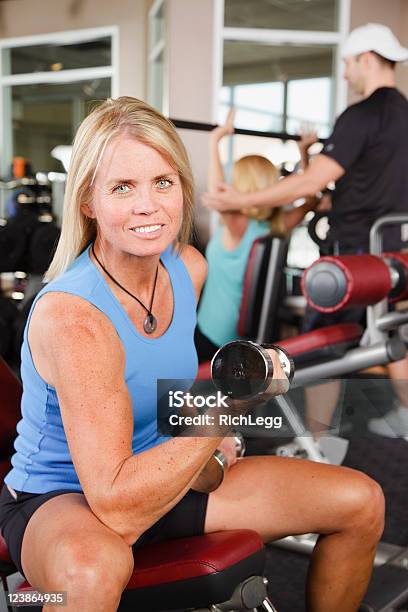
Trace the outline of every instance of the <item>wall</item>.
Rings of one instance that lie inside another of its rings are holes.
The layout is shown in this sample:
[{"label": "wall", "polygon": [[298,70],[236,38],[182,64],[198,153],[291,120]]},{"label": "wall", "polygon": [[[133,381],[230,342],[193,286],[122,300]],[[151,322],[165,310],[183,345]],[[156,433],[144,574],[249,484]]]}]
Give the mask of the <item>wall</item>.
[{"label": "wall", "polygon": [[[401,44],[408,48],[408,2],[405,0],[401,0],[400,5],[400,20],[398,33]],[[404,65],[399,65],[397,68],[397,82],[399,87],[405,94],[408,98],[408,63]]]},{"label": "wall", "polygon": [[[214,0],[169,0],[166,5],[169,97],[169,116],[173,118],[203,122],[213,122],[217,119],[213,115],[213,95],[215,84],[214,75],[215,5]],[[208,157],[208,133],[184,130],[179,131],[188,151],[192,164],[196,189],[196,215],[197,239],[200,244],[205,244],[208,238],[208,212],[199,204],[199,196],[206,189]]]},{"label": "wall", "polygon": [[170,85],[169,98],[170,116],[191,120],[210,121],[212,112],[211,108],[213,84],[213,46],[214,4],[213,0],[202,0],[195,2],[188,0],[170,0],[167,4],[168,50],[169,81]]},{"label": "wall", "polygon": [[[390,27],[403,45],[408,47],[408,2],[404,0],[351,0],[350,26],[350,30],[361,25],[371,22],[381,23]],[[396,72],[397,85],[408,98],[408,65],[404,65],[398,64]],[[354,96],[350,93],[349,97],[350,102],[355,100]]]},{"label": "wall", "polygon": [[62,31],[118,25],[120,34],[120,70],[119,75],[120,95],[132,95],[140,98],[145,96],[146,32],[146,0],[8,0],[0,3],[0,38],[6,38],[57,32]]}]

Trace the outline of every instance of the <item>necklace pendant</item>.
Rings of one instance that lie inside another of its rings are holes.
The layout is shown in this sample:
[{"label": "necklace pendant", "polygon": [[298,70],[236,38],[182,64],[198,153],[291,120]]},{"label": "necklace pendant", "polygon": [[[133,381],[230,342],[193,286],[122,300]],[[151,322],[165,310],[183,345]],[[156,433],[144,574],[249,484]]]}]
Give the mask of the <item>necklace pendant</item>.
[{"label": "necklace pendant", "polygon": [[152,313],[149,313],[146,317],[143,324],[144,331],[148,334],[151,334],[156,330],[157,326],[157,320]]}]

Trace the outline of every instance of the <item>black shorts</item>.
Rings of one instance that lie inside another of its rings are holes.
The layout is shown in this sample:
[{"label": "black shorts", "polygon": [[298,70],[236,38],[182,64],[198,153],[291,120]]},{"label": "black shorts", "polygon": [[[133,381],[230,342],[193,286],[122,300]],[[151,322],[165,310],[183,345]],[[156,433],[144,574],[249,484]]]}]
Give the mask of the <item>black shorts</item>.
[{"label": "black shorts", "polygon": [[362,307],[341,310],[331,313],[323,313],[318,311],[307,305],[302,323],[302,333],[308,332],[325,327],[342,323],[351,323],[349,322],[360,324],[364,329],[366,325],[366,308]]},{"label": "black shorts", "polygon": [[[79,491],[65,490],[57,490],[42,494],[25,493],[16,491],[17,499],[13,497],[6,485],[4,485],[0,495],[0,528],[7,545],[11,559],[23,576],[24,574],[21,563],[21,550],[24,533],[30,519],[36,510],[49,499],[60,495]],[[199,535],[203,535],[208,498],[208,494],[200,493],[190,490],[170,511],[139,537],[133,545],[134,550],[144,545],[169,539]]]}]

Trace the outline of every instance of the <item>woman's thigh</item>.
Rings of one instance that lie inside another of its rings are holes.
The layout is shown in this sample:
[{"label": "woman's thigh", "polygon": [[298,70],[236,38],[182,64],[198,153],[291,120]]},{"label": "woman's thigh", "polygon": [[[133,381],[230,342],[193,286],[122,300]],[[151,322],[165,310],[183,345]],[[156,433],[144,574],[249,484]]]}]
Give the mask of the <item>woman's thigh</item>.
[{"label": "woman's thigh", "polygon": [[379,526],[383,507],[383,497],[379,485],[362,473],[352,469],[297,459],[264,456],[245,458],[237,462],[227,473],[221,486],[209,496],[205,525],[205,533],[229,529],[250,528],[256,530],[267,541],[291,535],[313,532],[323,534],[334,533],[372,519]]},{"label": "woman's thigh", "polygon": [[29,582],[37,588],[47,589],[51,585],[64,584],[64,581],[82,572],[86,573],[90,567],[94,571],[106,576],[108,580],[122,582],[125,587],[133,568],[133,557],[132,550],[121,537],[106,526],[93,514],[86,501],[84,495],[76,493],[68,493],[49,500],[37,509],[28,523],[23,537],[21,558],[24,572]]}]

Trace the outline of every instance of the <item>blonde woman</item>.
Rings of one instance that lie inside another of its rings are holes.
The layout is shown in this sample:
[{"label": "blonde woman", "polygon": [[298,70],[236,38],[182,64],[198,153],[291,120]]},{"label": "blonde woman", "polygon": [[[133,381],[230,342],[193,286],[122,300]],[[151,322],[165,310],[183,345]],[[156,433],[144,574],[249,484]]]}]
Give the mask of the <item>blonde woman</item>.
[{"label": "blonde woman", "polygon": [[[237,329],[245,270],[251,247],[256,238],[270,233],[278,237],[286,238],[290,232],[303,218],[306,213],[317,206],[317,198],[308,198],[304,204],[288,212],[279,207],[270,209],[254,207],[220,213],[220,222],[206,249],[206,257],[208,265],[208,274],[199,307],[195,340],[199,362],[210,360],[218,348],[227,342],[238,337]],[[258,155],[248,155],[235,162],[232,169],[232,187],[242,194],[249,194],[266,189],[279,180],[279,170],[265,157]],[[225,182],[219,151],[220,142],[225,136],[233,133],[234,110],[230,110],[225,125],[216,128],[211,132],[208,186],[210,192],[215,192],[218,184]],[[307,149],[316,139],[314,135],[306,134],[299,143],[303,166],[308,164]]]},{"label": "blonde woman", "polygon": [[188,237],[192,208],[192,180],[186,152],[171,124],[155,110],[132,97],[106,101],[84,120],[75,139],[65,198],[61,240],[48,273],[49,283],[35,299],[26,327],[22,355],[23,400],[15,454],[0,497],[0,525],[14,562],[35,588],[43,592],[67,591],[66,612],[114,612],[133,569],[133,548],[150,541],[245,527],[257,530],[266,541],[292,534],[312,531],[322,534],[311,561],[307,594],[309,611],[355,611],[369,580],[375,548],[383,527],[383,498],[379,485],[357,471],[284,458],[250,457],[236,463],[228,470],[221,486],[209,495],[190,490],[193,482],[221,441],[220,437],[181,437],[163,441],[156,432],[156,386],[158,378],[194,378],[198,364],[193,341],[196,303],[207,269],[203,257],[184,243]]}]

